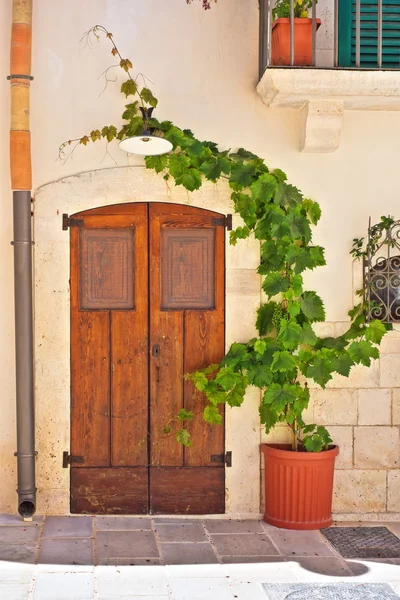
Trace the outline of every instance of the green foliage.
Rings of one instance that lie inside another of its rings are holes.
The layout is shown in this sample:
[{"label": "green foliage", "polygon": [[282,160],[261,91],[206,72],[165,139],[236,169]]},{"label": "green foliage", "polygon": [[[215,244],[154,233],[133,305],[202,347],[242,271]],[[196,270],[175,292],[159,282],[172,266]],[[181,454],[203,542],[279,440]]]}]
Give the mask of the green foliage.
[{"label": "green foliage", "polygon": [[[294,450],[301,443],[307,451],[318,452],[327,448],[332,441],[326,429],[315,424],[306,425],[303,419],[310,397],[308,385],[299,381],[300,374],[323,387],[337,374],[348,377],[354,364],[369,366],[379,355],[377,346],[388,328],[379,321],[366,322],[366,305],[362,302],[348,313],[351,320],[348,331],[338,338],[321,338],[314,332],[313,323],[326,320],[322,299],[313,291],[304,290],[302,273],[325,264],[324,248],[312,244],[312,226],[318,223],[322,213],[318,203],[304,197],[296,187],[288,183],[286,174],[279,169],[270,170],[261,158],[242,147],[235,152],[220,151],[214,142],[198,140],[189,129],[182,130],[170,121],[160,121],[152,117],[146,125],[156,134],[163,136],[173,144],[173,151],[166,155],[145,157],[146,167],[190,191],[198,190],[205,179],[214,182],[224,177],[229,184],[234,209],[243,222],[230,233],[230,242],[233,246],[240,240],[253,236],[260,242],[260,264],[257,270],[262,279],[262,288],[269,301],[262,303],[257,312],[256,326],[259,336],[245,343],[233,343],[219,364],[212,365],[185,376],[193,384],[194,392],[204,399],[203,418],[209,424],[222,424],[220,405],[242,406],[248,385],[261,389],[260,418],[267,432],[278,423],[285,423],[292,429]],[[109,33],[102,29],[112,41],[114,54],[121,58],[120,66],[130,77],[120,87],[125,96],[137,96],[137,100],[125,105],[122,117],[126,122],[119,130],[113,125],[94,130],[89,134],[74,141],[85,146],[91,141],[121,139],[139,134],[145,124],[137,109],[157,106],[157,100],[147,86],[140,89],[130,74],[132,63],[127,59],[122,59]],[[381,222],[370,230],[369,242],[365,245],[364,239],[355,239],[351,253],[354,258],[362,258],[375,252],[381,242],[382,234],[390,230],[394,222],[390,217],[382,217]],[[179,443],[189,447],[193,442],[185,424],[198,416],[182,408],[164,428],[164,435],[174,435]],[[312,0],[295,0],[295,16],[305,17]],[[287,16],[289,0],[278,0],[273,11],[274,17]],[[70,139],[61,146],[60,152],[74,142]]]},{"label": "green foliage", "polygon": [[[279,18],[288,18],[290,15],[290,0],[277,0],[273,9],[272,10],[273,19],[275,20]],[[294,18],[308,18],[309,14],[308,10],[312,8],[312,0],[294,0]]]}]

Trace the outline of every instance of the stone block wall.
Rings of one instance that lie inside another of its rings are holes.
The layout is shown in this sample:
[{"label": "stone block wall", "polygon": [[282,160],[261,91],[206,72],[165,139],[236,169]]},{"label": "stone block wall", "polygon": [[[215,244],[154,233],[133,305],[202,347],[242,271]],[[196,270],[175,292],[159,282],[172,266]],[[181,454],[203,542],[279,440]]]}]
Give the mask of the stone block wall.
[{"label": "stone block wall", "polygon": [[[349,378],[336,376],[323,391],[311,382],[311,401],[305,420],[326,426],[341,450],[336,463],[333,511],[336,518],[342,520],[376,520],[397,519],[400,515],[400,331],[387,332],[380,348],[380,357],[368,368],[360,366],[353,368]],[[279,426],[267,436],[263,431],[261,437],[262,441],[277,442],[290,442],[290,433],[286,426]],[[318,324],[318,333],[324,336],[340,335],[349,323],[338,322]]]}]

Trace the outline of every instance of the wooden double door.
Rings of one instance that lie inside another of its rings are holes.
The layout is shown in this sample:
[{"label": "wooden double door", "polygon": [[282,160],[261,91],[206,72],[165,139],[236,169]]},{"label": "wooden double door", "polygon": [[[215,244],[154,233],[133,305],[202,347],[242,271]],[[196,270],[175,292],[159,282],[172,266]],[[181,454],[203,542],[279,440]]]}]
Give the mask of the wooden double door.
[{"label": "wooden double door", "polygon": [[[220,214],[182,205],[154,203],[133,203],[100,208],[80,213],[70,219],[71,271],[71,512],[106,514],[191,514],[224,513],[225,504],[224,426],[208,426],[201,416],[186,424],[192,436],[193,446],[184,447],[176,441],[174,432],[180,423],[170,420],[183,408],[196,414],[201,412],[205,400],[183,376],[196,369],[219,361],[224,353],[225,276],[225,233]],[[169,435],[162,432],[168,424],[173,429]]]}]

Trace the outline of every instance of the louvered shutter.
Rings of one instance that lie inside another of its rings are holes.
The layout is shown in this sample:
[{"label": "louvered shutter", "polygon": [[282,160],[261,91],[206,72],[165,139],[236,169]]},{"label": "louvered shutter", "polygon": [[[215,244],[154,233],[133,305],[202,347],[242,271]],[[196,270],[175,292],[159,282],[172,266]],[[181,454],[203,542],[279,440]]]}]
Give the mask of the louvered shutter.
[{"label": "louvered shutter", "polygon": [[[382,47],[382,68],[391,69],[400,69],[400,0],[383,0],[382,17],[382,36],[383,40]],[[360,68],[378,68],[378,0],[361,0]],[[339,67],[355,67],[356,61],[356,0],[339,0]]]}]

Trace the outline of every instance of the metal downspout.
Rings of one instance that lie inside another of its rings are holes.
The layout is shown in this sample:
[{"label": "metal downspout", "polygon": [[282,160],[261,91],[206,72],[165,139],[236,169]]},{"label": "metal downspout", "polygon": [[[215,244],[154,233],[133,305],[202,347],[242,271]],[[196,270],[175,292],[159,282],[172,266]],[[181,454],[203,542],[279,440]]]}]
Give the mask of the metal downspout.
[{"label": "metal downspout", "polygon": [[31,193],[32,183],[29,112],[31,70],[31,42],[32,0],[13,0],[13,17],[10,62],[11,108],[10,154],[11,181],[13,192],[13,221],[15,324],[16,386],[17,443],[18,503],[18,512],[23,518],[30,519],[36,510],[35,455],[35,424],[34,401],[33,360],[32,244],[31,217]]}]

